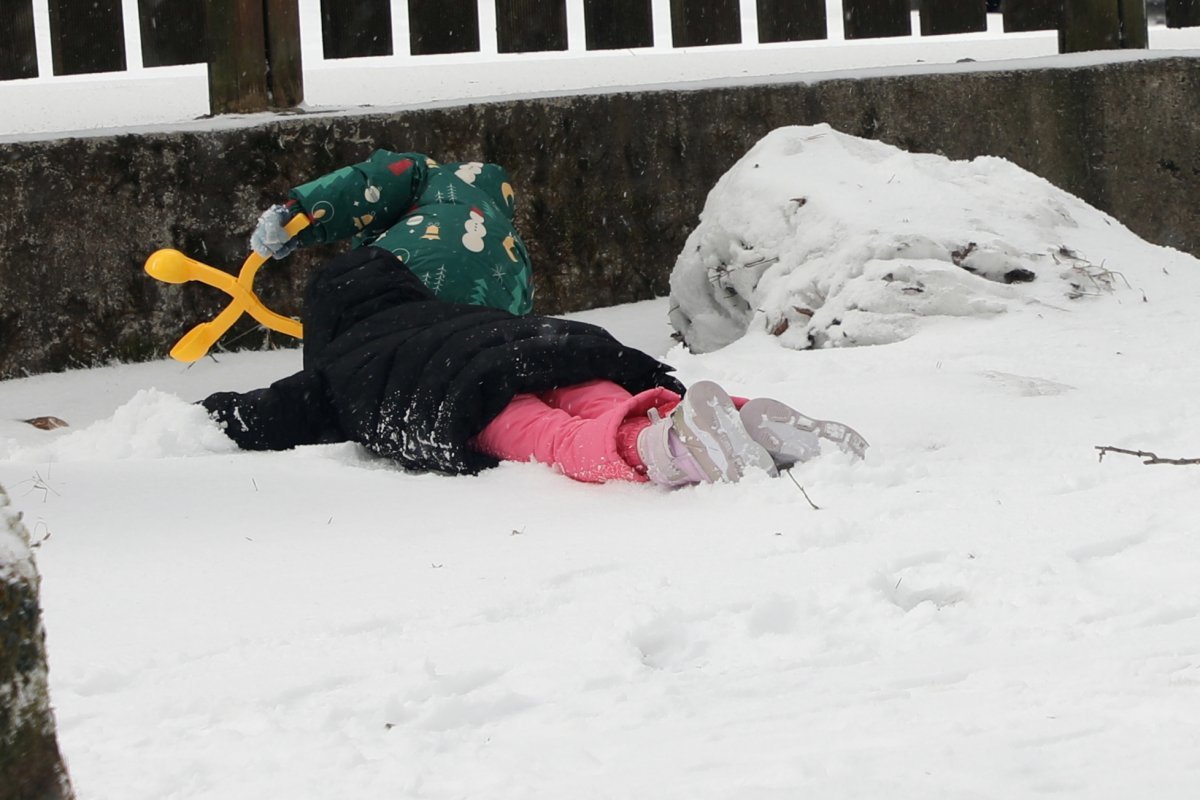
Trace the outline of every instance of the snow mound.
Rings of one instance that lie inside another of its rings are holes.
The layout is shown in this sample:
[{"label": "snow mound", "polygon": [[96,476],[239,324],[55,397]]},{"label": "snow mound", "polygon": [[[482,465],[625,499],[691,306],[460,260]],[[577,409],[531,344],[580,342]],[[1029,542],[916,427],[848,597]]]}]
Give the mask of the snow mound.
[{"label": "snow mound", "polygon": [[65,433],[51,443],[14,452],[13,459],[42,462],[129,459],[151,459],[205,455],[238,451],[237,447],[208,415],[203,407],[183,400],[175,395],[152,389],[138,391],[132,399],[115,410],[112,415],[78,431]]},{"label": "snow mound", "polygon": [[[768,331],[793,349],[890,343],[908,338],[932,318],[988,316],[1034,306],[1062,306],[1076,300],[1129,290],[1128,269],[1154,259],[1161,249],[1140,239],[1109,216],[1005,159],[989,157],[957,162],[938,155],[908,153],[887,144],[846,135],[824,125],[783,127],[768,134],[723,176],[709,194],[699,225],[688,239],[671,275],[671,323],[695,353],[721,348],[753,329]],[[1120,252],[1129,263],[1114,263],[1108,255]]]}]

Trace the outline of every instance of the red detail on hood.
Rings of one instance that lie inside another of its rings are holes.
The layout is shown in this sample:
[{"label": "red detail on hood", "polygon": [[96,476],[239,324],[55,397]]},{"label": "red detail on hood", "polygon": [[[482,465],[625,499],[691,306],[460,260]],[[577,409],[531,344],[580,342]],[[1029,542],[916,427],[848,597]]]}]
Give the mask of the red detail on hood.
[{"label": "red detail on hood", "polygon": [[397,176],[404,174],[406,172],[413,166],[414,162],[411,159],[405,158],[389,164],[388,168],[390,172]]}]

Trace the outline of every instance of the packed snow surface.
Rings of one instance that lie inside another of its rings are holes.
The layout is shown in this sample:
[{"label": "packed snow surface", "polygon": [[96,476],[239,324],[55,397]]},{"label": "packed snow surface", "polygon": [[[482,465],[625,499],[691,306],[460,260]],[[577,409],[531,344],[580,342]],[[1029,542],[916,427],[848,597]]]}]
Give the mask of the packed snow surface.
[{"label": "packed snow surface", "polygon": [[[1045,184],[992,159],[964,168],[850,142],[829,130],[793,136],[793,147],[823,149],[823,173],[871,180],[870,204],[780,169],[757,183],[736,172],[713,192],[729,194],[721,224],[731,233],[743,207],[755,253],[777,257],[759,280],[747,333],[721,349],[696,354],[671,340],[667,298],[579,315],[672,363],[685,383],[712,378],[736,394],[776,396],[813,416],[849,422],[872,443],[863,463],[833,450],[783,476],[668,491],[643,484],[576,484],[540,464],[508,463],[470,479],[407,474],[347,443],[271,454],[235,452],[191,402],[214,390],[259,387],[300,367],[296,350],[214,356],[189,368],[166,361],[35,377],[0,384],[0,476],[39,546],[52,685],[63,747],[81,799],[246,798],[656,798],[1195,798],[1200,786],[1200,465],[1149,464],[1098,445],[1200,458],[1199,263],[1189,255],[1149,245]],[[786,194],[810,198],[798,212],[837,230],[805,233],[809,259],[771,232],[760,207]],[[833,336],[822,309],[854,300],[864,319],[845,329],[863,346],[797,349],[804,325]],[[974,241],[977,252],[1037,273],[1034,282],[1007,284],[964,270],[945,254]],[[815,285],[825,303],[776,337],[767,318]],[[1070,269],[1082,262],[1114,272],[1072,298]],[[18,421],[52,413],[72,426],[47,433]],[[786,159],[778,137],[763,143],[772,165]],[[1046,242],[1069,248],[1079,260],[1044,252]]]}]

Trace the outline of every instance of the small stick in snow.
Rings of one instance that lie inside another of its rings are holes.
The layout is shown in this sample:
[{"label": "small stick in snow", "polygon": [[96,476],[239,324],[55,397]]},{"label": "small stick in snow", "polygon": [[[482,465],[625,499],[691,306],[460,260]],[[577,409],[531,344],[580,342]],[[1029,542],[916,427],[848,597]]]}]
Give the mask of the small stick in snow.
[{"label": "small stick in snow", "polygon": [[1111,446],[1094,446],[1099,451],[1098,460],[1102,461],[1105,455],[1110,452],[1130,455],[1139,458],[1143,459],[1143,464],[1149,465],[1158,464],[1183,465],[1200,465],[1200,458],[1163,458],[1152,452],[1139,450],[1132,450]]},{"label": "small stick in snow", "polygon": [[43,502],[47,501],[49,494],[53,493],[57,496],[61,496],[59,492],[50,484],[49,470],[46,477],[41,476],[40,471],[35,471],[31,478],[21,482],[21,484],[29,483],[31,486],[26,492],[26,494],[35,490],[43,492]]},{"label": "small stick in snow", "polygon": [[790,469],[783,470],[797,487],[800,491],[813,510],[821,510],[811,499],[802,485],[800,485],[793,475]]}]

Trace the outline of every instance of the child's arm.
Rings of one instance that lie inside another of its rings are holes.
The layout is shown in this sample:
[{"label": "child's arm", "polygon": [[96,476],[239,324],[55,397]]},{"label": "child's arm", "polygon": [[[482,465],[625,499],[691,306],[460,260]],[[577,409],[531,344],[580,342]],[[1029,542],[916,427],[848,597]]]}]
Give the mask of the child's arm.
[{"label": "child's arm", "polygon": [[384,232],[410,211],[425,185],[429,160],[425,155],[417,153],[397,153],[378,149],[364,162],[343,168],[296,187],[289,192],[287,208],[292,214],[302,212],[308,215],[312,224],[296,237],[300,244],[328,243],[353,236],[367,239]]},{"label": "child's arm", "polygon": [[341,441],[345,439],[338,428],[335,415],[328,401],[324,381],[318,373],[305,371],[275,382],[268,387],[244,393],[220,392],[208,396],[201,402],[209,415],[221,425],[224,431],[242,450],[284,450],[303,445]]}]

